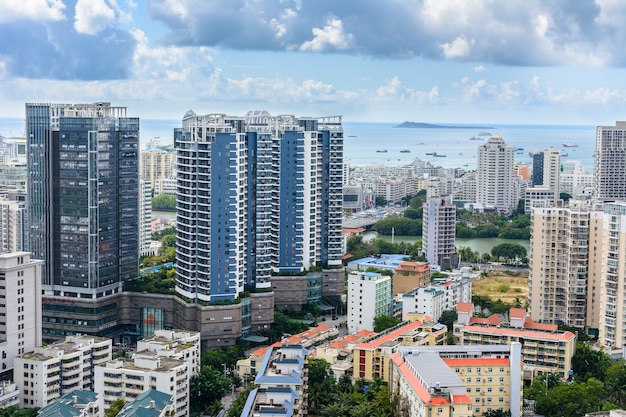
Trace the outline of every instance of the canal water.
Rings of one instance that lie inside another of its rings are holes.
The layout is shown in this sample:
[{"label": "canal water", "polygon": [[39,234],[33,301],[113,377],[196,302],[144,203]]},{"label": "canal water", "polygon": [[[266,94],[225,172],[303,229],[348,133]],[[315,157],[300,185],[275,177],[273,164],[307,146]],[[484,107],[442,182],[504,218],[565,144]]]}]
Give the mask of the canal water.
[{"label": "canal water", "polygon": [[[473,251],[480,253],[491,253],[491,249],[495,246],[504,243],[515,243],[521,245],[529,252],[529,240],[508,239],[494,238],[457,238],[455,241],[455,247],[468,247]],[[392,236],[386,235],[381,235],[372,231],[368,231],[363,234],[363,240],[368,241],[377,238],[384,239],[388,241],[392,241]],[[421,240],[421,236],[395,236],[393,239],[394,243],[404,242],[413,244],[417,240]]]}]

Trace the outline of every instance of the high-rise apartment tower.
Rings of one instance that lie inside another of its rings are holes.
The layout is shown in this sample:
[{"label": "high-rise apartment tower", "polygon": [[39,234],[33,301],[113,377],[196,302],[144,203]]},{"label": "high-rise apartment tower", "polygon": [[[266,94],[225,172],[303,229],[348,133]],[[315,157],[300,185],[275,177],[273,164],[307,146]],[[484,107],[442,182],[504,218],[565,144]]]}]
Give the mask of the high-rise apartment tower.
[{"label": "high-rise apartment tower", "polygon": [[272,274],[298,274],[316,266],[340,266],[342,253],[343,130],[340,116],[313,118],[297,118],[291,115],[272,116],[265,112],[250,112],[244,116],[229,116],[222,114],[197,115],[190,110],[183,118],[183,127],[175,130],[175,147],[177,151],[177,292],[190,300],[213,301],[236,299],[247,284],[260,288],[270,288]]}]

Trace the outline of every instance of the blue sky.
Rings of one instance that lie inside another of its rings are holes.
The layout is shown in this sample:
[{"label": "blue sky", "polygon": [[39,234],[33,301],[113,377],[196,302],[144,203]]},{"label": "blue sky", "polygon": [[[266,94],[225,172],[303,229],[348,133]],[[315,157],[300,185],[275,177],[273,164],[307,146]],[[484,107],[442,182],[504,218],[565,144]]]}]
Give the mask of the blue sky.
[{"label": "blue sky", "polygon": [[626,119],[626,2],[619,0],[504,0],[127,0],[0,0],[0,117],[23,117],[25,102],[82,102],[107,101],[130,108],[128,113],[144,118],[179,119],[189,109],[202,113],[244,114],[249,110],[266,110],[273,114],[288,113],[301,116],[344,115],[344,121],[414,121],[460,123],[530,123],[604,125]]}]

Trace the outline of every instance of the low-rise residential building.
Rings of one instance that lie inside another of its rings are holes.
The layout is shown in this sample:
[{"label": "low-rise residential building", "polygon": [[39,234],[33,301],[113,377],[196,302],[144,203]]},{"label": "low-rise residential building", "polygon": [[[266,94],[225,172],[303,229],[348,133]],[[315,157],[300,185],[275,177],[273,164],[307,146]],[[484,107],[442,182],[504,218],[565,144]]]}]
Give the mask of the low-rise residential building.
[{"label": "low-rise residential building", "polygon": [[256,388],[250,392],[247,401],[241,414],[242,417],[270,416],[277,417],[299,417],[306,416],[308,412],[308,384],[307,351],[303,346],[285,345],[271,348],[267,350],[255,381]]},{"label": "low-rise residential building", "polygon": [[474,317],[469,314],[473,312],[473,304],[460,306],[465,310],[460,314],[457,308],[458,319],[455,325],[455,332],[461,344],[466,345],[505,344],[509,345],[514,342],[520,342],[524,361],[523,378],[530,382],[536,377],[545,373],[556,373],[564,379],[569,377],[572,366],[572,357],[575,351],[577,336],[572,332],[558,330],[558,325],[536,323],[529,317],[524,309],[518,308],[509,309],[508,322],[495,314],[487,318]]},{"label": "low-rise residential building", "polygon": [[149,351],[163,357],[168,357],[172,359],[186,360],[188,363],[190,376],[194,376],[199,372],[200,364],[200,333],[182,330],[155,330],[154,335],[137,341],[137,352]]},{"label": "low-rise residential building", "polygon": [[6,380],[4,381],[0,381],[0,409],[12,406],[18,406],[20,399],[20,391],[16,383]]},{"label": "low-rise residential building", "polygon": [[375,268],[381,270],[387,270],[393,272],[403,262],[407,261],[410,257],[404,254],[382,254],[378,257],[369,257],[353,260],[348,263],[347,266],[347,271],[366,271],[370,268]]},{"label": "low-rise residential building", "polygon": [[190,379],[189,366],[187,361],[158,356],[157,354],[145,351],[133,355],[132,359],[120,358],[109,361],[102,365],[95,367],[95,391],[102,394],[105,408],[110,407],[111,403],[120,398],[127,402],[134,401],[144,392],[155,389],[171,397],[174,410],[171,415],[177,417],[189,416],[189,383]]},{"label": "low-rise residential building", "polygon": [[67,336],[65,340],[42,347],[37,347],[34,351],[15,358],[14,378],[22,396],[20,404],[21,407],[44,407],[51,401],[75,390],[94,390],[95,367],[112,359],[112,340],[93,336]]},{"label": "low-rise residential building", "polygon": [[40,410],[37,417],[101,417],[105,414],[102,404],[102,398],[93,391],[83,390],[74,390],[65,395],[54,400]]},{"label": "low-rise residential building", "polygon": [[390,370],[390,356],[401,346],[418,346],[427,345],[439,342],[443,343],[445,339],[445,326],[432,332],[434,328],[430,323],[426,324],[431,318],[424,316],[413,322],[404,322],[354,346],[353,353],[353,378],[372,380],[379,378],[386,382],[389,382]]},{"label": "low-rise residential building", "polygon": [[509,345],[460,346],[443,346],[401,347],[391,356],[390,391],[398,395],[403,415],[421,416],[471,417],[495,410],[510,411],[512,417],[520,417],[522,402],[521,353],[521,345],[516,342]]},{"label": "low-rise residential building", "polygon": [[395,268],[392,280],[392,287],[393,295],[395,296],[402,293],[410,293],[416,288],[428,286],[430,284],[431,266],[425,262],[421,262],[403,261]]},{"label": "low-rise residential building", "polygon": [[135,400],[124,405],[124,406],[117,416],[118,417],[169,417],[175,410],[173,405],[173,401],[171,396],[155,389],[151,389],[138,396]]},{"label": "low-rise residential building", "polygon": [[427,315],[438,321],[444,311],[456,309],[458,303],[464,303],[471,302],[471,292],[472,282],[469,277],[460,276],[437,284],[421,288],[416,288],[411,292],[407,294],[402,294],[402,320],[407,320],[410,315],[415,313]]}]

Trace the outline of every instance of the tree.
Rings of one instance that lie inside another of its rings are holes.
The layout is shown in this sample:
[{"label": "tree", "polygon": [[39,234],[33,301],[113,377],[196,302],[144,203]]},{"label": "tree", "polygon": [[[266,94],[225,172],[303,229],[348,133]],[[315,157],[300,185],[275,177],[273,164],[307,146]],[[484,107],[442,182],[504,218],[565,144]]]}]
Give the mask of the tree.
[{"label": "tree", "polygon": [[213,404],[215,400],[220,400],[226,391],[230,388],[232,381],[224,375],[223,371],[215,369],[213,367],[204,365],[201,369],[199,373],[191,378],[190,385],[190,411],[196,414],[205,412]]},{"label": "tree", "polygon": [[516,259],[522,259],[526,258],[527,253],[526,249],[522,246],[518,244],[512,243],[504,243],[495,246],[492,248],[491,253],[494,257],[499,258],[503,258],[509,261]]},{"label": "tree", "polygon": [[447,310],[443,311],[438,321],[438,322],[446,325],[448,329],[448,332],[453,332],[453,324],[457,321],[458,317],[456,310]]},{"label": "tree", "polygon": [[309,408],[313,411],[320,410],[332,403],[337,395],[337,387],[328,362],[323,359],[309,359],[308,361],[309,381]]},{"label": "tree", "polygon": [[118,415],[124,406],[126,402],[121,398],[119,398],[114,401],[111,404],[109,408],[105,409],[105,414],[104,412],[105,417],[114,417]]},{"label": "tree", "polygon": [[607,370],[611,365],[611,358],[603,352],[594,349],[585,343],[578,343],[576,347],[576,351],[572,358],[572,368],[574,372],[574,377],[576,381],[586,381],[590,378],[594,378],[601,381],[603,380]]},{"label": "tree", "polygon": [[395,326],[401,322],[401,319],[386,315],[385,315],[374,318],[374,332],[380,333],[385,330]]},{"label": "tree", "polygon": [[540,396],[536,399],[535,410],[537,414],[548,416],[573,417],[581,417],[587,413],[595,411],[602,410],[605,394],[603,383],[594,378],[590,378],[586,383],[561,384],[549,391],[549,395]]},{"label": "tree", "polygon": [[233,401],[226,414],[226,417],[239,417],[243,411],[249,395],[251,391],[256,387],[252,384],[242,392],[238,394],[234,401]]},{"label": "tree", "polygon": [[161,194],[152,198],[152,208],[155,210],[175,210],[176,206],[176,196]]},{"label": "tree", "polygon": [[620,360],[609,367],[606,372],[605,379],[605,386],[607,393],[607,400],[616,405],[623,409],[626,404],[626,365],[624,360]]}]

